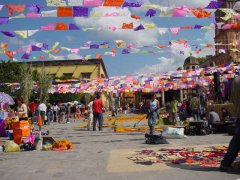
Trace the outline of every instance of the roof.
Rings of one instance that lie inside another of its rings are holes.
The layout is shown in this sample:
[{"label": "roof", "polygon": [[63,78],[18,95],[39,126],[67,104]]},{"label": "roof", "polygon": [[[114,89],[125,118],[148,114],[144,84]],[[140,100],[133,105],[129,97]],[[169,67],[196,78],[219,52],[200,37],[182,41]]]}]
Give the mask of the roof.
[{"label": "roof", "polygon": [[103,59],[91,59],[87,60],[77,59],[75,60],[55,60],[35,61],[29,61],[25,63],[30,64],[34,67],[40,67],[44,65],[45,66],[63,66],[80,65],[91,65],[96,64],[96,65],[100,64],[101,65],[106,76],[108,79],[108,75]]},{"label": "roof", "polygon": [[193,65],[199,65],[199,62],[195,57],[191,56],[189,57],[186,59],[185,58],[184,65],[184,66]]}]

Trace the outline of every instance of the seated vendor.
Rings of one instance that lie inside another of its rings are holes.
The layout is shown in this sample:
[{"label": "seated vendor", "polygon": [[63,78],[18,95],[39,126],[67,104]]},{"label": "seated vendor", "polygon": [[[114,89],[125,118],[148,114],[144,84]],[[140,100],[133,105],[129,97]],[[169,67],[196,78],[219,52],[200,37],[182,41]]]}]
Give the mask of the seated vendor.
[{"label": "seated vendor", "polygon": [[222,116],[224,121],[229,120],[231,116],[231,114],[229,112],[226,108],[222,108]]},{"label": "seated vendor", "polygon": [[17,98],[16,100],[17,106],[17,115],[19,116],[19,120],[27,120],[28,118],[28,113],[26,104],[24,104],[22,99],[21,98]]},{"label": "seated vendor", "polygon": [[217,112],[215,112],[212,108],[209,114],[208,124],[211,125],[217,122],[220,122],[220,118]]}]

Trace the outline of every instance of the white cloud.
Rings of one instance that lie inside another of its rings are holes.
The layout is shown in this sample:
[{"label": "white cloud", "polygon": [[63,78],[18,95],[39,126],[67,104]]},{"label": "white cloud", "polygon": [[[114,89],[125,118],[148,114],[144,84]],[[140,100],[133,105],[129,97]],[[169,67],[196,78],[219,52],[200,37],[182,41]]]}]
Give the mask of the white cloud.
[{"label": "white cloud", "polygon": [[182,62],[175,58],[171,58],[161,57],[157,59],[160,61],[158,64],[151,65],[147,65],[139,70],[137,73],[150,73],[163,72],[176,70],[178,67],[182,66]]},{"label": "white cloud", "polygon": [[22,40],[17,38],[11,38],[10,37],[9,44],[14,45],[21,46],[25,44],[26,43]]},{"label": "white cloud", "polygon": [[[82,27],[92,27],[97,29],[100,28],[102,29],[100,31],[96,31],[101,39],[105,38],[109,40],[113,40],[120,39],[129,42],[145,45],[149,45],[156,44],[158,41],[158,36],[159,34],[157,29],[146,29],[142,31],[135,31],[131,30],[117,29],[116,31],[112,31],[107,28],[113,26],[119,28],[120,26],[121,28],[123,23],[134,23],[135,27],[141,24],[140,23],[139,21],[132,18],[131,18],[130,14],[131,14],[130,10],[126,8],[123,9],[114,7],[110,8],[101,8],[97,7],[92,9],[91,14],[94,13],[103,13],[103,14],[116,12],[121,13],[128,14],[127,16],[109,17],[101,17],[79,18],[74,18],[75,23]],[[148,20],[150,21],[141,21],[142,24],[148,23],[152,23],[152,21]]]},{"label": "white cloud", "polygon": [[67,57],[67,59],[82,59],[82,56],[81,56],[77,54],[68,54]]},{"label": "white cloud", "polygon": [[183,5],[183,4],[190,7],[197,7],[197,8],[201,7],[205,7],[209,4],[211,0],[171,0],[163,1],[159,2],[159,0],[143,0],[144,4],[158,4],[164,6],[172,5],[179,6]]},{"label": "white cloud", "polygon": [[[173,71],[177,69],[179,67],[183,67],[184,62],[186,58],[190,56],[191,54],[195,57],[205,57],[208,55],[213,55],[215,54],[215,50],[210,48],[202,48],[202,49],[201,53],[197,54],[195,52],[195,48],[189,46],[185,47],[181,44],[175,43],[173,43],[171,47],[172,52],[171,53],[171,58],[161,57],[157,59],[161,62],[153,65],[147,65],[137,71],[136,73],[149,73],[162,72]],[[184,54],[185,55],[181,54],[180,53],[181,50]]]},{"label": "white cloud", "polygon": [[73,36],[67,35],[66,38],[68,42],[73,42],[75,39],[75,37]]}]

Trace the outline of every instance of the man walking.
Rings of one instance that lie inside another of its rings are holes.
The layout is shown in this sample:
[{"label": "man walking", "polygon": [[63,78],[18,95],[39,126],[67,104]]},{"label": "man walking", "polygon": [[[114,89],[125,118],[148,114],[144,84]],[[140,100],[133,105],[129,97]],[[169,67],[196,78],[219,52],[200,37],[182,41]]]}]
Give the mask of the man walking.
[{"label": "man walking", "polygon": [[235,107],[235,116],[237,119],[236,129],[236,133],[235,134],[230,142],[227,153],[221,163],[220,170],[223,171],[227,171],[231,168],[232,164],[238,155],[238,153],[240,149],[240,100],[239,102],[240,94],[240,76],[236,77],[232,83],[231,92],[231,102],[233,102]]},{"label": "man walking", "polygon": [[197,95],[198,94],[194,94],[192,99],[190,103],[190,107],[192,112],[193,117],[194,115],[194,120],[196,121],[200,121],[200,100]]},{"label": "man walking", "polygon": [[174,95],[170,104],[170,111],[173,125],[175,125],[177,123],[178,111],[178,101],[177,101],[175,96]]},{"label": "man walking", "polygon": [[93,102],[93,117],[94,115],[93,119],[94,123],[93,121],[93,131],[96,131],[96,126],[98,120],[99,126],[99,131],[102,131],[103,127],[103,107],[104,107],[103,103],[101,99],[101,95],[99,93],[96,95],[96,99]]},{"label": "man walking", "polygon": [[46,117],[47,107],[42,101],[40,104],[39,102],[38,110],[40,117],[41,115],[42,123],[43,121],[45,125],[46,123],[46,119],[47,121]]},{"label": "man walking", "polygon": [[156,121],[157,117],[159,120],[159,112],[160,106],[159,102],[156,97],[156,95],[155,93],[152,97],[152,98],[149,105],[148,120],[148,124],[150,131],[150,135],[154,135],[155,133],[155,129]]}]

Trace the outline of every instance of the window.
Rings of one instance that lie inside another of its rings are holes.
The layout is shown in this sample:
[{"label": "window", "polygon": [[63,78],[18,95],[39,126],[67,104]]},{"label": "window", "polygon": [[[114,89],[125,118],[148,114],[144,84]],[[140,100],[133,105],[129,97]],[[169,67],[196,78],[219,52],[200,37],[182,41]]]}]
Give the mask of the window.
[{"label": "window", "polygon": [[86,73],[81,73],[83,81],[86,82],[91,79],[91,73],[89,72],[84,72]]},{"label": "window", "polygon": [[89,72],[85,72],[87,73],[82,73],[82,78],[89,79],[91,78],[91,73]]},{"label": "window", "polygon": [[68,79],[72,78],[73,74],[74,73],[63,73],[63,77]]},{"label": "window", "polygon": [[57,74],[53,73],[49,75],[53,76],[51,77],[54,78],[56,77],[56,75]]}]

